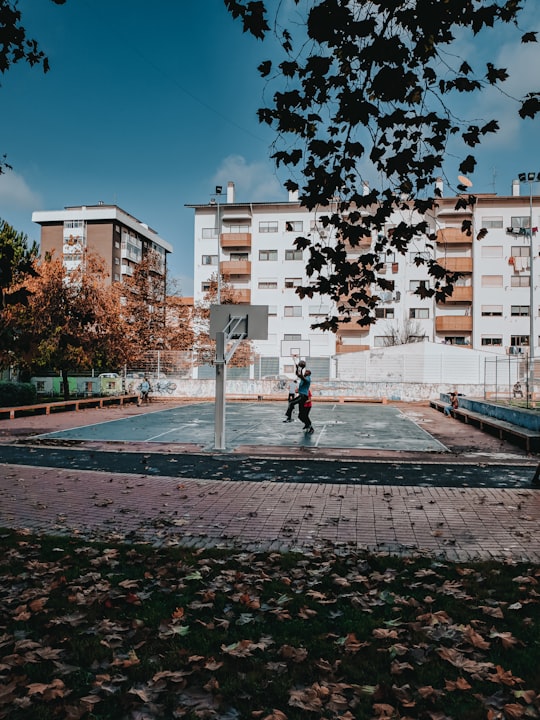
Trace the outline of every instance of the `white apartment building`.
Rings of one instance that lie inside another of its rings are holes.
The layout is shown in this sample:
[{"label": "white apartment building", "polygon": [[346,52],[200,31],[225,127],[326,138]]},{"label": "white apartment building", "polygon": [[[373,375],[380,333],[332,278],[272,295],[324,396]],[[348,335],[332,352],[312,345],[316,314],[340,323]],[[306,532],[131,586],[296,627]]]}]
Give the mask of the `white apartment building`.
[{"label": "white apartment building", "polygon": [[[392,293],[373,289],[380,299],[376,323],[366,328],[350,323],[341,323],[336,334],[314,330],[311,325],[332,310],[327,298],[300,299],[294,290],[296,286],[309,283],[304,269],[308,254],[295,250],[293,242],[298,235],[309,234],[331,244],[335,239],[322,228],[318,217],[330,213],[331,207],[308,212],[291,192],[288,201],[278,202],[239,203],[235,201],[233,182],[228,184],[226,201],[188,206],[194,208],[194,302],[202,301],[212,275],[220,268],[222,276],[238,291],[242,303],[269,306],[269,339],[253,343],[260,358],[255,377],[292,373],[294,369],[290,352],[299,350],[319,378],[333,377],[333,358],[342,353],[358,352],[388,345],[389,335],[469,347],[504,354],[527,354],[532,331],[536,357],[538,353],[539,308],[538,289],[540,265],[537,242],[539,197],[520,195],[521,183],[515,180],[510,195],[478,194],[475,208],[454,209],[458,198],[443,196],[434,215],[428,219],[437,242],[431,242],[427,236],[418,236],[410,245],[405,256],[395,252],[385,257],[385,276],[395,282]],[[447,268],[462,274],[446,303],[438,303],[432,298],[422,299],[414,292],[420,284],[430,284],[426,266],[414,263],[418,255],[435,259]],[[401,209],[394,214],[385,232],[403,220],[415,223],[418,219]],[[471,222],[472,234],[468,235],[461,230],[463,219]],[[350,250],[352,254],[370,251],[368,240],[365,245]],[[531,288],[531,258],[533,267],[533,283]]]}]

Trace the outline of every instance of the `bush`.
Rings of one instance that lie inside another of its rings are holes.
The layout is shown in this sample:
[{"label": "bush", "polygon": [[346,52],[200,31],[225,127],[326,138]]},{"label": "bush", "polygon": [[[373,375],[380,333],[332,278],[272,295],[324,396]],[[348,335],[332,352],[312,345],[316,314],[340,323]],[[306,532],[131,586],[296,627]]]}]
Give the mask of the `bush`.
[{"label": "bush", "polygon": [[36,387],[31,383],[0,382],[0,406],[4,407],[25,405],[35,403],[37,395]]}]

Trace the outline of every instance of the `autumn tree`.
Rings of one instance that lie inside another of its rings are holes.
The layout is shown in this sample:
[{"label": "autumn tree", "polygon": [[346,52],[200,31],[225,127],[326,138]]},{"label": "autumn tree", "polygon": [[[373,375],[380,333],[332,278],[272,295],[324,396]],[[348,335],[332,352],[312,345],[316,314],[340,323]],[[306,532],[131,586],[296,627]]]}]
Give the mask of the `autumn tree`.
[{"label": "autumn tree", "polygon": [[[16,0],[0,0],[0,74],[4,74],[15,64],[22,61],[27,63],[31,66],[41,66],[44,72],[49,72],[49,61],[44,52],[40,49],[37,41],[27,36],[26,31],[22,23],[21,11],[18,9]],[[6,168],[10,168],[6,161],[6,157],[4,154],[0,160],[0,175]],[[56,5],[63,5],[67,0],[52,0]]]},{"label": "autumn tree", "polygon": [[0,366],[5,367],[12,365],[15,358],[14,350],[20,343],[19,331],[15,318],[17,314],[17,307],[28,305],[29,291],[26,282],[29,278],[35,277],[37,273],[35,266],[38,252],[36,242],[30,245],[26,235],[17,231],[5,221],[0,220]]},{"label": "autumn tree", "polygon": [[28,282],[31,293],[27,308],[21,309],[18,319],[25,342],[23,353],[18,362],[33,369],[46,368],[61,372],[65,397],[69,396],[68,377],[69,371],[120,368],[132,358],[133,348],[125,331],[125,325],[121,315],[120,295],[117,288],[108,283],[103,261],[98,257],[88,255],[77,269],[68,272],[60,259],[45,259],[39,266],[39,276]]},{"label": "autumn tree", "polygon": [[[209,280],[209,286],[201,301],[195,305],[193,316],[194,338],[194,351],[197,364],[208,364],[214,360],[216,351],[215,340],[210,338],[210,306],[217,304],[218,292],[218,278],[215,272]],[[250,341],[244,340],[238,346],[229,363],[232,367],[245,367],[250,365],[253,359],[253,346]],[[234,287],[229,281],[225,275],[220,279],[219,296],[221,305],[235,305],[239,304],[238,294]]]},{"label": "autumn tree", "polygon": [[150,250],[133,269],[133,275],[125,277],[121,287],[123,298],[123,316],[128,324],[132,342],[137,346],[139,355],[150,350],[191,350],[193,342],[193,332],[189,310],[179,296],[171,294],[174,290],[164,273],[164,269],[160,254]]},{"label": "autumn tree", "polygon": [[[477,39],[504,27],[506,33],[517,29],[522,43],[536,42],[536,33],[518,30],[524,3],[514,0],[485,2],[481,0],[373,0],[367,3],[356,0],[294,0],[293,16],[285,17],[292,4],[245,0],[223,0],[234,18],[242,20],[244,30],[263,40],[271,32],[267,7],[275,11],[272,26],[283,53],[281,62],[264,61],[259,67],[260,75],[277,87],[266,107],[259,109],[259,121],[276,129],[275,164],[285,166],[289,176],[285,184],[289,190],[299,190],[302,204],[310,210],[322,209],[320,220],[334,240],[325,244],[315,236],[295,238],[296,248],[308,250],[307,272],[310,284],[296,289],[300,296],[327,295],[335,302],[336,312],[315,326],[336,331],[338,320],[356,315],[361,326],[373,323],[378,296],[372,289],[391,290],[393,284],[379,273],[387,250],[405,253],[416,236],[426,234],[434,240],[428,219],[436,211],[439,194],[435,181],[443,171],[449,146],[459,159],[459,173],[471,174],[477,164],[472,150],[487,136],[497,132],[500,126],[495,118],[474,122],[457,118],[452,106],[457,96],[469,93],[474,101],[489,87],[501,88],[509,73],[495,64],[493,57],[476,68]],[[450,294],[457,276],[441,267],[435,260],[418,256],[416,262],[427,265],[433,287],[420,287],[417,293],[443,302]],[[540,108],[540,94],[533,89],[522,98],[509,98],[521,118],[535,118]],[[365,237],[373,242],[369,251],[353,257],[345,251],[348,246],[357,247]],[[386,227],[397,208],[409,216],[387,232]],[[381,187],[366,190],[365,178],[376,173]],[[473,195],[459,198],[457,209],[475,205]],[[463,57],[462,49],[470,36],[471,57]],[[489,50],[494,57],[499,47],[492,40]],[[463,230],[471,235],[470,222],[464,222]],[[462,194],[468,189],[460,182],[456,188]],[[330,200],[336,202],[331,212],[327,210]]]}]

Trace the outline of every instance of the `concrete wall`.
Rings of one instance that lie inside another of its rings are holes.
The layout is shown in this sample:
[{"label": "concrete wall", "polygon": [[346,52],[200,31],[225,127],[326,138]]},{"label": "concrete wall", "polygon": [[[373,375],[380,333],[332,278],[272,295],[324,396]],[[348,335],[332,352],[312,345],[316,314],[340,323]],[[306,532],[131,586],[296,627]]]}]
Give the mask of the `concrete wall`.
[{"label": "concrete wall", "polygon": [[[314,398],[357,398],[379,400],[383,398],[393,401],[418,401],[438,398],[452,388],[452,384],[406,383],[382,383],[333,380],[321,382],[313,381],[312,390]],[[212,399],[215,394],[215,379],[204,380],[178,379],[169,376],[166,383],[152,383],[151,397],[173,398]],[[228,396],[250,399],[255,399],[260,396],[264,399],[286,399],[288,393],[287,384],[275,381],[255,380],[226,380],[226,392]],[[483,385],[466,385],[460,384],[459,392],[472,397],[483,397],[484,391]]]},{"label": "concrete wall", "polygon": [[[524,408],[518,408],[507,406],[496,405],[474,398],[459,397],[459,405],[463,408],[481,414],[514,424],[535,431],[540,430],[540,414],[535,410],[531,410]],[[441,394],[441,399],[450,402],[448,394]]]}]

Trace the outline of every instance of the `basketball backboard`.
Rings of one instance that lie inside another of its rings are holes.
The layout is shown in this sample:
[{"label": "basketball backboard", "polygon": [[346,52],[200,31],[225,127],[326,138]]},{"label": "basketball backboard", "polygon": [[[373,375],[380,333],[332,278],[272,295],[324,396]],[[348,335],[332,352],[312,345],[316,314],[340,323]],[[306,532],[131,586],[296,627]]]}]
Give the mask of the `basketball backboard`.
[{"label": "basketball backboard", "polygon": [[237,304],[223,304],[221,305],[212,305],[210,309],[210,324],[209,333],[211,338],[215,339],[217,333],[223,332],[233,318],[235,319],[242,318],[241,322],[235,324],[235,333],[228,339],[235,339],[242,335],[246,334],[246,339],[259,340],[266,340],[268,337],[268,306]]},{"label": "basketball backboard", "polygon": [[283,340],[281,343],[281,357],[291,357],[296,360],[306,358],[310,356],[310,340],[296,340],[292,341],[288,340]]}]

